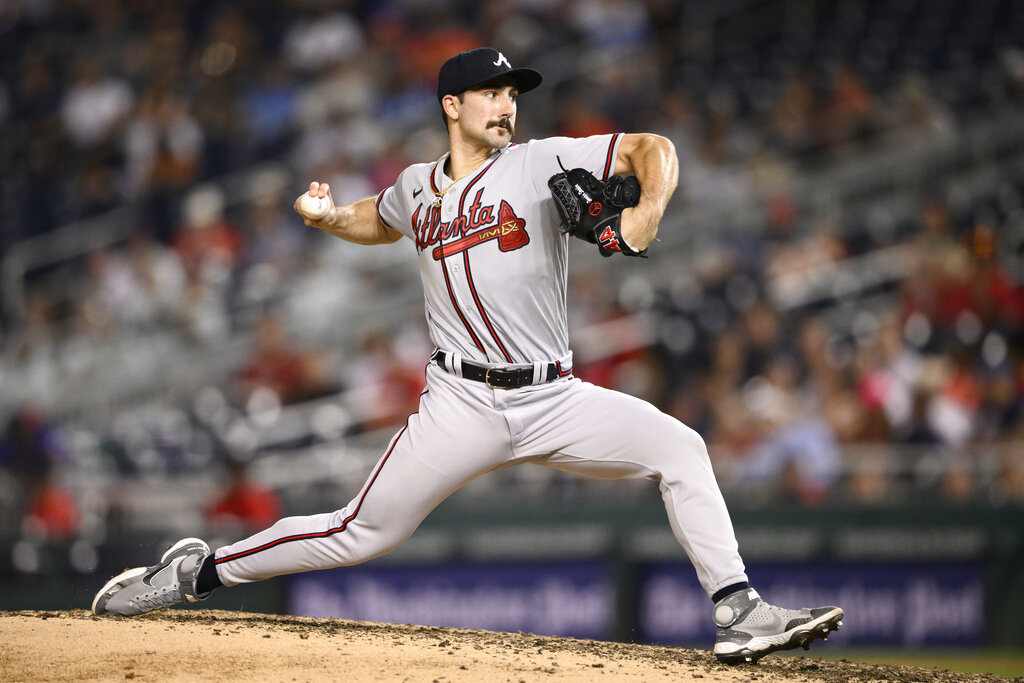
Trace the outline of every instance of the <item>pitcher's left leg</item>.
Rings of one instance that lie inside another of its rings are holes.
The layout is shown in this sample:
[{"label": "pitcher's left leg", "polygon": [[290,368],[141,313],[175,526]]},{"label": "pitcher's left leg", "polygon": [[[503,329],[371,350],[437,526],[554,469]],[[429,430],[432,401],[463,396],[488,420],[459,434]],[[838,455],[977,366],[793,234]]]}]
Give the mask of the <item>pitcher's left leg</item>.
[{"label": "pitcher's left leg", "polygon": [[695,431],[640,399],[580,381],[574,381],[551,388],[558,390],[546,399],[522,403],[523,423],[527,427],[516,448],[517,456],[535,457],[538,464],[585,475],[606,478],[650,479],[658,481],[672,530],[693,564],[703,587],[710,597],[722,588],[747,581],[730,517],[713,472],[704,441]]},{"label": "pitcher's left leg", "polygon": [[731,663],[753,662],[771,652],[808,645],[815,639],[825,638],[842,625],[843,609],[832,606],[796,610],[780,608],[763,601],[755,590],[749,587],[729,516],[713,473],[703,439],[691,429],[639,399],[574,380],[548,392],[528,392],[520,399],[518,425],[532,425],[517,440],[515,457],[528,457],[541,464],[590,476],[613,478],[650,478],[659,481],[672,529],[693,563],[702,586],[714,602],[713,617],[718,629],[714,651],[720,661]]}]

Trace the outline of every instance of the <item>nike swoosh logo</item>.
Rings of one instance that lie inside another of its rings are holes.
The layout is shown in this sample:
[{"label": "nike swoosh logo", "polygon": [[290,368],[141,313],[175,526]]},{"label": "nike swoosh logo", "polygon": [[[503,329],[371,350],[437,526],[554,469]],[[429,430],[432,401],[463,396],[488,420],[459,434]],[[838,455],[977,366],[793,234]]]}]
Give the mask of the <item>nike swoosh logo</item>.
[{"label": "nike swoosh logo", "polygon": [[413,191],[412,195],[413,199],[414,199],[424,190],[421,188]]}]

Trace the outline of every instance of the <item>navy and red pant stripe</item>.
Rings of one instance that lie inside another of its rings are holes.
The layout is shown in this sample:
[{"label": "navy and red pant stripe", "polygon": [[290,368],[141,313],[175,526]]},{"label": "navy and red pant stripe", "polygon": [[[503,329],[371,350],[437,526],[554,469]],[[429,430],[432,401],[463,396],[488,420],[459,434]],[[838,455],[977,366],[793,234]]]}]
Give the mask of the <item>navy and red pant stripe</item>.
[{"label": "navy and red pant stripe", "polygon": [[326,538],[345,531],[348,526],[357,516],[365,499],[400,440],[409,427],[407,418],[406,424],[393,440],[391,445],[379,463],[366,485],[353,511],[338,525],[327,530],[300,534],[295,534],[270,541],[253,548],[214,559],[216,565],[222,564],[254,555],[280,546],[289,543],[307,540]]}]

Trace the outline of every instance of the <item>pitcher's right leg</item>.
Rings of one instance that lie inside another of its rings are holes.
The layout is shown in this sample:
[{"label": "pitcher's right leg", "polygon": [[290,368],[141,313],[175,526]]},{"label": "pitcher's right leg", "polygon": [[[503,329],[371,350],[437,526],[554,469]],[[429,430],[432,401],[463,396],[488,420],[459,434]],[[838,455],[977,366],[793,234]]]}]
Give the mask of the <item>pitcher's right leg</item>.
[{"label": "pitcher's right leg", "polygon": [[396,435],[357,496],[345,508],[329,513],[282,519],[268,529],[214,552],[217,574],[225,586],[256,581],[280,575],[357,564],[389,552],[408,538],[430,511],[455,490],[481,474],[508,464],[511,458],[507,426],[501,415],[467,393],[452,393],[455,388],[447,378],[440,379],[421,398],[420,412],[411,415],[405,427]]}]

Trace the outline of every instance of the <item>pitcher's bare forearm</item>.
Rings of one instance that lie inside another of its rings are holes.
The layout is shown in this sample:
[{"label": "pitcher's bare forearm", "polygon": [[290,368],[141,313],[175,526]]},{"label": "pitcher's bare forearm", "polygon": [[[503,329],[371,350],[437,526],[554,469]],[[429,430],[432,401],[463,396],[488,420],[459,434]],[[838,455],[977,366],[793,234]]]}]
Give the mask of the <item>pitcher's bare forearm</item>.
[{"label": "pitcher's bare forearm", "polygon": [[329,184],[313,182],[310,186],[309,195],[327,197],[332,207],[322,219],[311,219],[303,215],[299,208],[299,201],[301,197],[296,199],[294,206],[306,225],[318,228],[332,235],[357,244],[388,244],[398,241],[402,236],[400,232],[389,227],[382,222],[376,209],[374,197],[368,197],[344,206],[336,206],[332,199]]},{"label": "pitcher's bare forearm", "polygon": [[678,160],[673,143],[666,138],[653,134],[626,134],[620,144],[616,162],[615,173],[620,175],[633,173],[641,185],[641,197],[637,206],[623,211],[621,227],[623,236],[631,246],[639,251],[648,248],[657,235],[659,223],[678,184],[679,167]]}]

